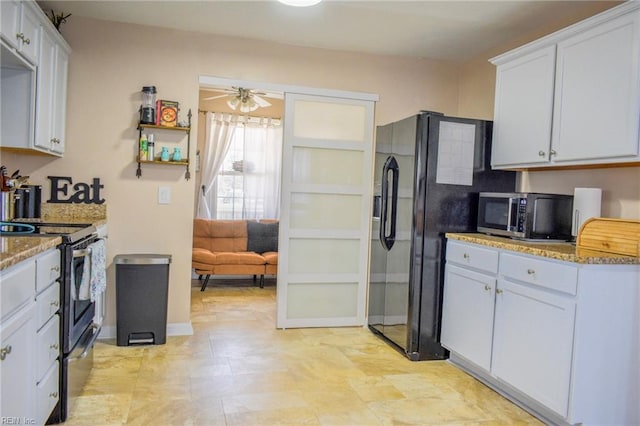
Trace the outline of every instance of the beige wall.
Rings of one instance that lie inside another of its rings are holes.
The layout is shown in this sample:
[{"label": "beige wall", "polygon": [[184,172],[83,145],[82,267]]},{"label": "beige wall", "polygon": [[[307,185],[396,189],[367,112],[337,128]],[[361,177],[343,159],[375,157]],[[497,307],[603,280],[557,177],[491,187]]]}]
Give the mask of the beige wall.
[{"label": "beige wall", "polygon": [[[385,124],[425,109],[478,118],[492,118],[494,70],[485,60],[495,53],[490,53],[462,67],[451,63],[424,59],[367,55],[304,48],[107,22],[73,17],[63,28],[63,34],[73,49],[70,64],[67,121],[67,153],[63,159],[2,153],[2,163],[44,185],[44,198],[48,200],[49,186],[46,177],[50,175],[70,176],[76,181],[87,182],[98,176],[104,185],[103,195],[108,204],[109,237],[108,244],[109,260],[107,325],[115,325],[115,272],[111,260],[115,254],[151,252],[172,255],[168,321],[172,323],[188,323],[190,302],[190,255],[195,179],[184,180],[184,168],[147,165],[140,180],[136,178],[134,159],[138,134],[136,125],[141,86],[154,84],[159,88],[159,98],[179,101],[184,111],[191,107],[194,115],[193,127],[198,130],[198,76],[205,75],[252,81],[375,93],[381,97],[376,107],[376,124]],[[564,192],[576,186],[597,185],[605,188],[605,213],[613,216],[640,217],[637,184],[640,179],[637,168],[598,171],[550,172],[531,173],[523,182],[523,189],[557,189]],[[158,186],[171,187],[171,205],[157,205]],[[157,133],[156,144],[161,146],[164,140],[174,140],[174,135]],[[192,136],[191,157],[195,154],[196,130]]]},{"label": "beige wall", "polygon": [[[602,169],[525,172],[519,175],[520,189],[524,191],[546,192],[572,194],[575,187],[598,187],[603,189],[602,216],[607,217],[640,218],[640,167]],[[585,18],[616,5],[618,2],[606,2],[594,2],[586,9],[570,18],[556,22],[498,48],[494,49],[463,65],[460,70],[459,94],[460,98],[458,115],[486,119],[493,119],[495,80],[495,68],[488,59]]]},{"label": "beige wall", "polygon": [[[73,17],[63,28],[63,34],[73,49],[70,64],[67,121],[67,154],[61,159],[5,154],[1,160],[11,171],[18,168],[35,182],[44,184],[45,200],[49,190],[47,175],[71,176],[76,181],[88,181],[98,176],[104,185],[103,195],[106,199],[109,228],[108,250],[110,261],[115,254],[150,252],[172,255],[168,323],[189,323],[191,232],[196,179],[184,180],[184,168],[147,165],[140,179],[135,177],[136,125],[142,85],[157,85],[159,98],[179,101],[183,110],[191,108],[194,114],[193,128],[197,130],[198,79],[201,74],[233,79],[373,93],[381,95],[376,110],[377,123],[386,123],[415,113],[422,108],[453,114],[457,111],[457,67],[453,64],[429,60],[342,53],[326,50],[302,48],[100,21]],[[115,325],[115,272],[112,264],[109,269],[107,325]],[[157,205],[158,186],[171,187],[171,205]],[[156,150],[166,138],[174,140],[175,135],[156,132]],[[192,142],[192,158],[196,151]],[[192,134],[193,143],[198,135]]]}]

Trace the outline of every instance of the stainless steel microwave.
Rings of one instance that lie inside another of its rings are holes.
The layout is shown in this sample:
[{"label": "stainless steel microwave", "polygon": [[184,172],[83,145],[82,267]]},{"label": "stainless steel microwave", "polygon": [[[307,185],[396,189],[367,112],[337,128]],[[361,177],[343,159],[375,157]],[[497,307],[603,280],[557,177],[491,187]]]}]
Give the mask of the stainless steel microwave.
[{"label": "stainless steel microwave", "polygon": [[506,236],[518,239],[533,240],[571,240],[573,196],[569,195],[537,193],[501,193],[481,192],[479,196],[477,228],[478,232]]}]

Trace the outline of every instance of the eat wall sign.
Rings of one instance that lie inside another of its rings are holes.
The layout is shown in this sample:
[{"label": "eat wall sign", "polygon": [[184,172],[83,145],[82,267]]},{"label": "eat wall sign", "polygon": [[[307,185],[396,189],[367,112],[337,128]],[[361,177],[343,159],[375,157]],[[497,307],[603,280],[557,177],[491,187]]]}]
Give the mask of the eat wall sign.
[{"label": "eat wall sign", "polygon": [[100,190],[104,188],[99,179],[94,177],[91,184],[81,182],[73,184],[72,177],[51,176],[47,176],[51,183],[50,187],[51,189],[50,197],[48,203],[64,203],[87,204],[103,204],[105,199],[100,198]]}]

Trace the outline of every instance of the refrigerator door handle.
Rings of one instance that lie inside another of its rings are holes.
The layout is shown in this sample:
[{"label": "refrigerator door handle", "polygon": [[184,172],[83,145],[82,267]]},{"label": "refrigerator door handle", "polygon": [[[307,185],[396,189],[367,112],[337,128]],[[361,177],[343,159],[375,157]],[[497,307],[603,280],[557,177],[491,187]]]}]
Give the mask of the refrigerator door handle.
[{"label": "refrigerator door handle", "polygon": [[387,224],[387,220],[388,212],[387,214],[388,200],[388,188],[389,184],[388,179],[388,165],[391,158],[392,157],[388,157],[385,162],[383,166],[381,184],[381,198],[380,219],[381,221],[379,229],[379,239],[381,244],[388,250],[385,243],[385,237]]},{"label": "refrigerator door handle", "polygon": [[[380,239],[382,244],[388,252],[393,246],[395,241],[396,232],[398,193],[398,185],[399,167],[395,157],[389,156],[386,161],[383,168],[382,191],[382,208],[381,214],[382,222],[380,228]],[[392,175],[391,201],[390,218],[388,205],[389,197],[389,171]],[[387,234],[387,226],[388,222],[390,226]]]}]

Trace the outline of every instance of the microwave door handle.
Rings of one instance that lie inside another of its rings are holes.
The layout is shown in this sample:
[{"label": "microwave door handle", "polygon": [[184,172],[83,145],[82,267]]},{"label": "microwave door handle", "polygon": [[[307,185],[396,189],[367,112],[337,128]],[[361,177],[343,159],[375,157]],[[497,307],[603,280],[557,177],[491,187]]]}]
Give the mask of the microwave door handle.
[{"label": "microwave door handle", "polygon": [[509,200],[508,214],[507,225],[507,229],[509,232],[512,228],[513,227],[512,222],[512,218],[513,206],[515,202],[515,199],[510,197]]}]

